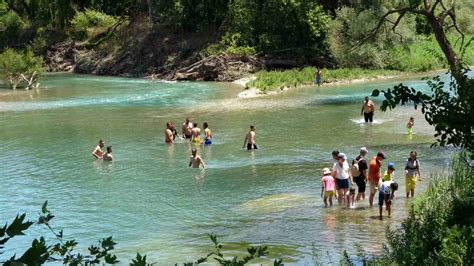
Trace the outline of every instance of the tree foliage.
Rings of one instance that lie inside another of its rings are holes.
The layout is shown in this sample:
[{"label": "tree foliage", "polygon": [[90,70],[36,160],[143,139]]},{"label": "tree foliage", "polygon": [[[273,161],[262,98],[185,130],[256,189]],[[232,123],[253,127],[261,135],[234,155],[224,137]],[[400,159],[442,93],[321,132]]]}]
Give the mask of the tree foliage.
[{"label": "tree foliage", "polygon": [[[446,3],[442,0],[412,0],[410,1],[397,1],[395,9],[390,10],[385,13],[368,36],[375,36],[379,32],[389,16],[393,14],[398,14],[395,22],[388,22],[393,24],[392,31],[396,29],[401,20],[408,14],[413,14],[417,16],[426,18],[449,66],[451,78],[448,89],[438,76],[428,82],[432,93],[426,94],[401,84],[397,85],[393,89],[381,90],[385,98],[381,106],[381,110],[392,109],[399,104],[413,103],[415,108],[420,105],[427,122],[435,127],[437,142],[440,146],[451,145],[463,148],[471,152],[474,151],[474,140],[473,136],[474,128],[474,80],[468,76],[469,68],[464,65],[461,58],[473,40],[464,40],[465,36],[458,26],[456,18],[456,10],[454,2]],[[460,43],[457,47],[458,54],[447,37],[446,32],[451,27],[455,28],[460,37]],[[378,96],[380,91],[375,89],[372,96]],[[432,53],[432,57],[442,57],[436,53]]]},{"label": "tree foliage", "polygon": [[8,88],[14,89],[21,87],[29,89],[37,86],[36,80],[38,76],[43,70],[43,61],[41,57],[35,56],[31,50],[28,50],[24,52],[16,52],[15,50],[8,48],[4,52],[0,54],[0,79],[7,84]]}]

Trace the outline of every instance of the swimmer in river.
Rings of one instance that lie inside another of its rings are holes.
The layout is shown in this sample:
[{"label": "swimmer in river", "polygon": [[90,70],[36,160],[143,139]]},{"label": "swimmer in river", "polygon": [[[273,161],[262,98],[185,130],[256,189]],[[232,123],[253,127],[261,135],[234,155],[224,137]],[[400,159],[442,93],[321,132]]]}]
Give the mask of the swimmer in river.
[{"label": "swimmer in river", "polygon": [[189,117],[186,117],[185,121],[182,126],[182,132],[183,138],[190,139],[191,139],[192,135],[192,133],[193,123],[191,122]]},{"label": "swimmer in river", "polygon": [[209,145],[212,144],[212,133],[210,129],[208,127],[208,123],[206,122],[203,123],[204,132],[205,136],[204,137],[204,143],[205,145]]},{"label": "swimmer in river", "polygon": [[112,146],[107,146],[107,150],[106,154],[103,155],[103,160],[106,161],[113,161],[112,150]]},{"label": "swimmer in river", "polygon": [[201,157],[197,154],[197,150],[198,149],[194,148],[190,151],[192,152],[192,156],[190,156],[190,157],[189,167],[196,168],[200,168],[202,165],[202,168],[205,168],[205,164]]},{"label": "swimmer in river", "polygon": [[202,142],[200,138],[201,129],[199,128],[197,123],[194,123],[191,132],[192,130],[192,135],[191,142],[194,144],[198,145],[202,144]]},{"label": "swimmer in river", "polygon": [[166,125],[165,134],[165,143],[170,144],[172,144],[174,141],[173,127],[172,122],[168,122]]},{"label": "swimmer in river", "polygon": [[256,144],[256,135],[255,128],[254,126],[250,126],[250,129],[245,138],[244,143],[242,148],[245,148],[246,145],[247,149],[247,150],[258,149],[257,145]]},{"label": "swimmer in river", "polygon": [[103,148],[105,144],[103,140],[99,140],[98,144],[94,150],[93,149],[92,154],[95,158],[99,159],[102,159],[104,153],[102,149]]}]

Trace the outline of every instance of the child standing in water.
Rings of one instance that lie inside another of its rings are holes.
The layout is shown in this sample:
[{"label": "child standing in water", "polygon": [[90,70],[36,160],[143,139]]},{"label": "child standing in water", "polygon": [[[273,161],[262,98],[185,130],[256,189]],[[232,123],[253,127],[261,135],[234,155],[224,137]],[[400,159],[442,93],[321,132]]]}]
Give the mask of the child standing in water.
[{"label": "child standing in water", "polygon": [[355,208],[355,188],[351,187],[347,193],[346,194],[346,207],[349,208]]},{"label": "child standing in water", "polygon": [[384,174],[382,179],[383,183],[385,181],[393,181],[393,174],[395,170],[395,166],[393,162],[389,162],[387,165],[387,169]]},{"label": "child standing in water", "polygon": [[331,206],[333,205],[332,200],[332,199],[335,194],[334,189],[335,191],[335,183],[334,179],[331,174],[331,172],[328,168],[324,168],[323,171],[323,176],[321,180],[322,184],[321,198],[322,197],[324,192],[324,198],[323,198],[326,209],[328,206],[328,198],[329,200],[329,205]]},{"label": "child standing in water", "polygon": [[408,138],[411,139],[413,134],[414,118],[412,117],[410,117],[409,121],[406,125]]}]

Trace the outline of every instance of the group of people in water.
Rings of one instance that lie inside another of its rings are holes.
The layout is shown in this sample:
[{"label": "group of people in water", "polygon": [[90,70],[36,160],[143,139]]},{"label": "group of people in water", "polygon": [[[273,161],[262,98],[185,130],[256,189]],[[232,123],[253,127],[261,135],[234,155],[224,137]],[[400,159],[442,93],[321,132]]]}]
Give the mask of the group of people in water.
[{"label": "group of people in water", "polygon": [[[398,188],[398,183],[394,181],[395,163],[388,162],[386,171],[382,174],[382,160],[386,159],[385,153],[381,151],[367,163],[366,157],[369,150],[365,147],[361,147],[358,156],[349,163],[346,154],[336,150],[331,153],[335,162],[332,169],[323,168],[321,181],[322,185],[321,197],[323,197],[325,208],[333,205],[333,197],[337,198],[339,204],[343,204],[348,208],[355,208],[355,202],[365,199],[367,183],[369,187],[369,206],[373,206],[374,198],[378,190],[378,201],[380,217],[381,217],[384,204],[390,218],[392,201]],[[203,122],[204,138],[201,140],[201,130],[196,122],[192,122],[187,116],[181,127],[181,134],[179,134],[172,121],[167,122],[164,134],[165,144],[175,144],[176,139],[187,140],[194,145],[212,145],[212,132],[207,122]],[[421,180],[420,171],[420,164],[418,160],[416,151],[411,151],[404,168],[405,174],[406,198],[413,197],[417,182]],[[106,152],[102,151],[105,144],[103,140],[99,140],[98,144],[92,152],[93,157],[107,161],[113,161],[112,146],[107,146]],[[375,105],[366,95],[361,111],[366,123],[373,122],[373,117]],[[242,149],[257,150],[255,126],[251,125],[249,130],[245,137]],[[197,149],[193,146],[188,167],[197,168],[206,168],[205,162],[197,152]],[[406,126],[409,137],[413,134],[414,118],[411,116]],[[354,183],[358,188],[357,195]]]},{"label": "group of people in water", "polygon": [[[395,164],[392,162],[388,162],[386,171],[382,174],[382,160],[387,158],[383,151],[379,151],[368,163],[366,157],[369,150],[365,147],[361,147],[358,155],[349,164],[346,154],[340,152],[336,150],[332,152],[332,156],[335,161],[331,171],[328,167],[323,169],[321,181],[322,185],[321,196],[326,207],[333,206],[332,198],[336,197],[339,204],[343,204],[348,208],[355,208],[355,202],[365,199],[367,183],[369,187],[369,206],[373,206],[374,198],[378,190],[378,201],[380,218],[382,215],[383,206],[385,203],[389,218],[391,214],[391,204],[396,192],[398,189],[398,183],[394,180]],[[416,151],[411,151],[410,155],[405,164],[404,171],[406,190],[406,198],[413,197],[417,182],[421,180],[420,167]],[[358,187],[357,196],[354,184]]]}]

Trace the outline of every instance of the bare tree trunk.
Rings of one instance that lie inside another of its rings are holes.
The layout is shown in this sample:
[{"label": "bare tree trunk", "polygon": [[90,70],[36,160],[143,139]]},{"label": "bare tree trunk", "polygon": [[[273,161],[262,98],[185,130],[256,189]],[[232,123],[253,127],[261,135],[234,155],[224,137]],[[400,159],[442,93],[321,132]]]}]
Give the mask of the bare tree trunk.
[{"label": "bare tree trunk", "polygon": [[460,68],[460,61],[452,47],[452,46],[447,37],[443,28],[443,26],[437,18],[430,13],[426,12],[425,15],[429,22],[433,30],[433,32],[437,41],[447,60],[451,70],[454,72],[459,72]]},{"label": "bare tree trunk", "polygon": [[152,24],[153,26],[154,22],[154,19],[152,7],[152,0],[147,0],[147,4],[148,8],[149,18],[150,24]]}]

